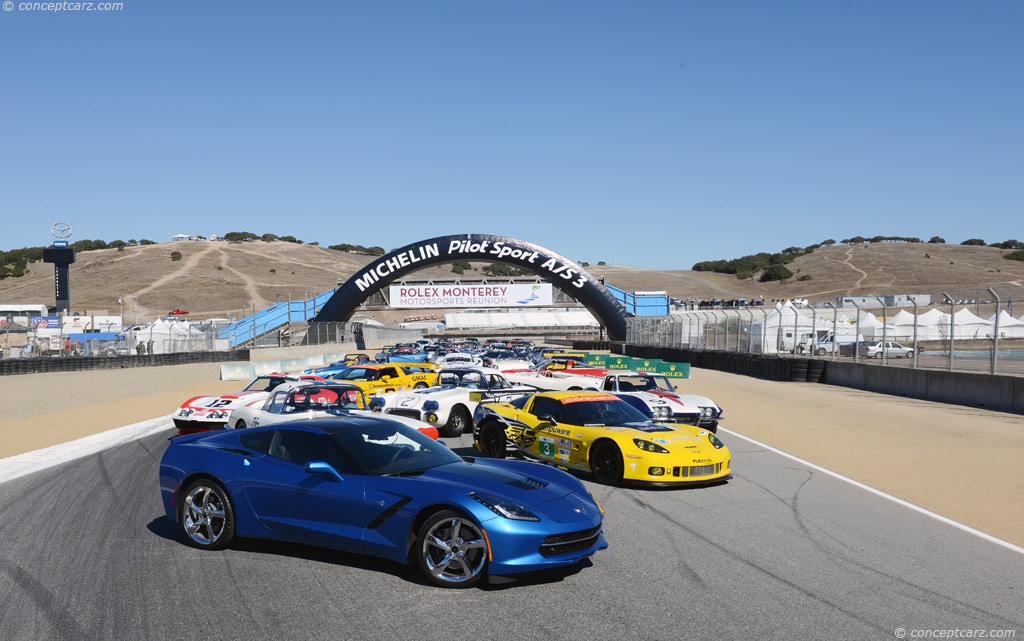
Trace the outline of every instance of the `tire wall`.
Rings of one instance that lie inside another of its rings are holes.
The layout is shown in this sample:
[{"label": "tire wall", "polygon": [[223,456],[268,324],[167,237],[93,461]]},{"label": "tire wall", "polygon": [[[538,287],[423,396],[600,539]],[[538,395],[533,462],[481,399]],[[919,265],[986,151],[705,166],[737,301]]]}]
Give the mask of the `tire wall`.
[{"label": "tire wall", "polygon": [[671,362],[688,362],[691,367],[716,370],[775,381],[821,383],[924,400],[1024,414],[1024,377],[907,368],[808,358],[789,358],[730,352],[629,345],[625,343],[604,341],[573,342],[573,349],[596,351],[607,350],[613,353],[642,358],[657,358]]}]

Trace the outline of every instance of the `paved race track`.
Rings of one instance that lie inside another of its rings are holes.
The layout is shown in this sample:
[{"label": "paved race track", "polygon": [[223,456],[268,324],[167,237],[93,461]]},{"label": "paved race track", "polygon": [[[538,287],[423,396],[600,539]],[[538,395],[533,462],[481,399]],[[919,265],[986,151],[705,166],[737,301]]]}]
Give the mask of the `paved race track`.
[{"label": "paved race track", "polygon": [[[157,484],[157,463],[174,428],[169,429],[0,484],[0,624],[6,641],[350,639],[371,640],[571,640],[894,639],[902,628],[910,639],[926,630],[1011,630],[1024,639],[1024,555],[1018,547],[997,543],[905,506],[723,430],[722,435],[732,450],[736,477],[726,485],[704,489],[660,491],[613,488],[588,484],[608,512],[605,529],[610,546],[582,568],[505,585],[460,591],[429,588],[409,569],[387,562],[308,547],[249,542],[224,552],[203,552],[184,546],[162,513]],[[470,455],[468,436],[447,441],[455,451]]]}]

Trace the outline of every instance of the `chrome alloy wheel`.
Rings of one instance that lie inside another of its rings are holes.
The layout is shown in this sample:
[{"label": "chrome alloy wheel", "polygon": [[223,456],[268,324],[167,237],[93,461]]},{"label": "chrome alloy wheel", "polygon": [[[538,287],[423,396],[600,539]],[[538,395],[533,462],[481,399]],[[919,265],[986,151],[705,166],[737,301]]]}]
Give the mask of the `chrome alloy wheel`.
[{"label": "chrome alloy wheel", "polygon": [[424,568],[436,584],[452,586],[463,583],[466,587],[479,581],[486,566],[487,556],[486,544],[481,530],[470,520],[449,512],[429,521],[420,537],[420,552]]},{"label": "chrome alloy wheel", "polygon": [[228,521],[225,505],[226,499],[221,494],[219,489],[206,484],[201,483],[193,486],[185,498],[182,513],[182,524],[185,532],[198,546],[207,547],[216,545],[225,533]]}]

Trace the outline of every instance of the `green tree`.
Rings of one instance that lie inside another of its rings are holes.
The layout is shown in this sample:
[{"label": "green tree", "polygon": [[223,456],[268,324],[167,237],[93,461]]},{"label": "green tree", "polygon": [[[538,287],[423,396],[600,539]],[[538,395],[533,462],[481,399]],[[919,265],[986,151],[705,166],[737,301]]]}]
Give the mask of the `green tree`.
[{"label": "green tree", "polygon": [[183,258],[181,252],[177,251],[173,251],[170,255],[171,260],[174,261],[179,261]]},{"label": "green tree", "polygon": [[768,266],[762,273],[760,277],[760,282],[783,281],[793,277],[793,273],[788,268],[781,264],[774,264]]}]

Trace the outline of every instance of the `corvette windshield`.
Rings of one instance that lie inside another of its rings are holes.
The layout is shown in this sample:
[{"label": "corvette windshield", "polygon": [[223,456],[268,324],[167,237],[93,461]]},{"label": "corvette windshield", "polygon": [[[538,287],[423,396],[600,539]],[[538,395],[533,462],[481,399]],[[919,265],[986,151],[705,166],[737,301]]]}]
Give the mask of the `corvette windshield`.
[{"label": "corvette windshield", "polygon": [[369,475],[408,475],[421,473],[432,468],[461,461],[461,458],[443,444],[424,435],[417,430],[392,421],[381,420],[356,429],[348,429],[334,433],[331,438]]},{"label": "corvette windshield", "polygon": [[560,422],[583,426],[618,425],[650,422],[647,417],[627,403],[620,401],[589,401],[585,402],[577,402],[565,403],[562,410],[563,418]]}]

